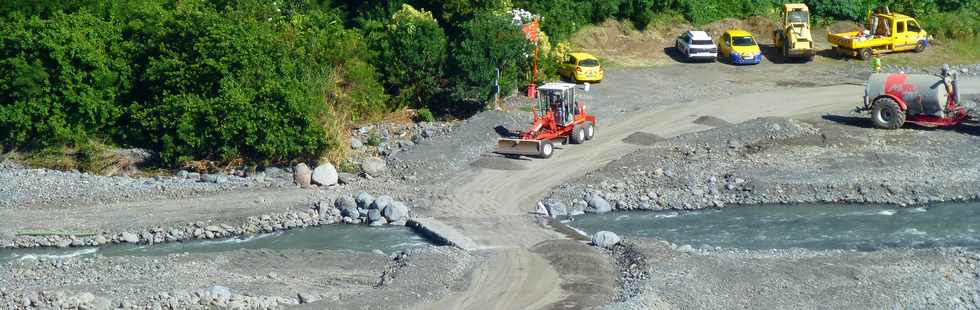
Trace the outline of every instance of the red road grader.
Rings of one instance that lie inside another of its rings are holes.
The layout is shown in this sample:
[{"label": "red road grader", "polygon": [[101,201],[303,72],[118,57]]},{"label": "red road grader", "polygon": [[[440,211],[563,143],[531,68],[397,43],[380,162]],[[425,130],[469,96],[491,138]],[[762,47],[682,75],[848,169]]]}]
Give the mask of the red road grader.
[{"label": "red road grader", "polygon": [[949,70],[945,65],[940,75],[910,74],[897,73],[893,74],[877,73],[871,75],[866,86],[864,106],[857,110],[862,111],[870,111],[872,123],[876,127],[886,129],[896,129],[902,127],[906,122],[924,126],[952,126],[960,124],[972,118],[965,107],[960,104],[960,96],[956,73]]},{"label": "red road grader", "polygon": [[537,97],[536,106],[532,108],[533,124],[525,131],[521,132],[517,138],[499,138],[495,153],[513,156],[527,155],[542,158],[548,158],[554,153],[554,143],[565,143],[580,144],[594,137],[596,120],[595,116],[588,114],[585,104],[576,100],[576,85],[568,83],[547,83],[537,89]]}]

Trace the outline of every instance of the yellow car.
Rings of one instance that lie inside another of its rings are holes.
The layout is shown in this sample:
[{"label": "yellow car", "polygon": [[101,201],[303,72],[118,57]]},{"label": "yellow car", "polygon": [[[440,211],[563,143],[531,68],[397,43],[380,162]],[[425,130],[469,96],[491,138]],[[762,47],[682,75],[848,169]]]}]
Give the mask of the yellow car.
[{"label": "yellow car", "polygon": [[566,56],[566,60],[558,67],[558,74],[566,79],[577,82],[601,82],[604,77],[604,72],[597,57],[587,53],[570,53]]},{"label": "yellow car", "polygon": [[751,33],[740,29],[731,29],[724,32],[718,43],[718,58],[724,61],[728,61],[733,64],[757,64],[761,62],[762,58],[762,53],[760,48],[753,37]]}]

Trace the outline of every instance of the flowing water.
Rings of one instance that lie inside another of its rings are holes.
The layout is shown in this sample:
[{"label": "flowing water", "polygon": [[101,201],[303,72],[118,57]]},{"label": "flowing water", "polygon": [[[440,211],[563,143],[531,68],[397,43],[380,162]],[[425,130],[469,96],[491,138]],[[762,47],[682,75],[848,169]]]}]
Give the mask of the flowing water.
[{"label": "flowing water", "polygon": [[959,247],[980,248],[980,202],[949,203],[913,208],[898,208],[893,206],[820,204],[735,207],[694,211],[617,212],[600,215],[579,216],[567,224],[578,230],[588,233],[605,230],[626,236],[651,237],[680,244],[703,245],[749,249],[793,248],[873,250],[888,247]]},{"label": "flowing water", "polygon": [[316,249],[370,251],[378,249],[387,253],[426,245],[431,243],[407,227],[402,226],[370,227],[355,225],[342,225],[338,224],[290,231],[234,238],[169,243],[150,245],[115,245],[97,248],[77,248],[57,249],[53,248],[33,249],[12,249],[0,250],[0,261],[45,258],[50,259],[99,254],[105,256],[160,256],[176,253],[207,253],[228,251],[240,249]]}]

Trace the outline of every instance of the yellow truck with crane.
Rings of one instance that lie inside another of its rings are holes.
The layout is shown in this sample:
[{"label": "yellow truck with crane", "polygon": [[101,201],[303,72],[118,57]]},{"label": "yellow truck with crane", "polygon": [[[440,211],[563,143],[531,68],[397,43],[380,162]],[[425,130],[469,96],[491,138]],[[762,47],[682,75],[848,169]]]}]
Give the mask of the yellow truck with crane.
[{"label": "yellow truck with crane", "polygon": [[828,42],[833,45],[834,51],[841,55],[857,57],[863,60],[871,59],[875,55],[905,51],[923,52],[929,44],[928,35],[915,18],[906,15],[890,12],[886,6],[883,10],[873,13],[869,11],[863,30],[841,33],[828,33]]},{"label": "yellow truck with crane", "polygon": [[810,17],[808,8],[805,4],[799,3],[785,3],[781,13],[782,27],[773,32],[773,37],[774,47],[780,49],[780,53],[783,58],[795,58],[808,60],[812,60],[815,54],[815,49],[812,35],[810,29]]}]

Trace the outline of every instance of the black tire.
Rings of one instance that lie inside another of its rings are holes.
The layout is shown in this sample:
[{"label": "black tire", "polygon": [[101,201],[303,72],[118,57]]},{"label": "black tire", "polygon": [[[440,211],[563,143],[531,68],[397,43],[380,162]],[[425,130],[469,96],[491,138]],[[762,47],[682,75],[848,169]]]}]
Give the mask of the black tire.
[{"label": "black tire", "polygon": [[585,142],[586,138],[586,134],[584,128],[581,126],[576,126],[573,130],[570,139],[571,144],[581,144]]},{"label": "black tire", "polygon": [[585,130],[584,128],[585,134],[585,140],[591,140],[594,138],[595,132],[595,128],[593,124],[589,122],[585,124]]},{"label": "black tire", "polygon": [[554,151],[554,147],[552,143],[548,141],[542,141],[541,144],[538,157],[541,158],[545,159],[549,158],[553,155]]},{"label": "black tire", "polygon": [[882,98],[876,99],[872,105],[871,117],[873,125],[876,127],[884,129],[897,129],[902,127],[906,120],[906,116],[905,112],[901,110],[900,106],[891,98],[883,97]]},{"label": "black tire", "polygon": [[868,48],[864,48],[859,51],[859,56],[861,60],[868,60],[872,58],[873,56],[873,52],[872,50]]},{"label": "black tire", "polygon": [[919,41],[916,45],[914,52],[919,53],[925,51],[926,47],[925,43],[923,41]]}]

